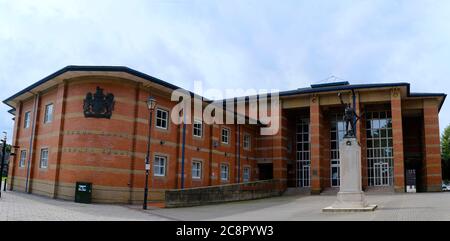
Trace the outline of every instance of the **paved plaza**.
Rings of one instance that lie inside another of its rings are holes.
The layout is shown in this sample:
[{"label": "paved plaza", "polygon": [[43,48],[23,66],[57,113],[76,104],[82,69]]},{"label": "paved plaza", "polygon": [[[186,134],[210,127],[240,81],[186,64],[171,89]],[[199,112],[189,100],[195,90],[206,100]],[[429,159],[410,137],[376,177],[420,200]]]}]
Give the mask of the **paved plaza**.
[{"label": "paved plaza", "polygon": [[336,196],[286,196],[256,200],[197,207],[170,209],[161,209],[153,208],[147,211],[143,211],[140,206],[91,204],[81,204],[68,201],[57,200],[16,192],[2,192],[2,198],[0,202],[0,220],[153,220],[157,221],[162,220],[241,220],[246,221],[259,220],[263,221],[280,220],[394,220],[402,221],[411,220],[450,220],[450,192],[443,193],[393,194],[368,194],[367,198],[371,204],[378,204],[379,208],[375,212],[363,213],[322,213],[321,209],[333,203]]},{"label": "paved plaza", "polygon": [[0,221],[83,221],[118,221],[122,220],[127,221],[138,221],[153,220],[157,221],[166,219],[125,206],[119,205],[85,204],[76,203],[68,201],[58,200],[23,193],[13,192],[2,192],[2,197],[0,201]]}]

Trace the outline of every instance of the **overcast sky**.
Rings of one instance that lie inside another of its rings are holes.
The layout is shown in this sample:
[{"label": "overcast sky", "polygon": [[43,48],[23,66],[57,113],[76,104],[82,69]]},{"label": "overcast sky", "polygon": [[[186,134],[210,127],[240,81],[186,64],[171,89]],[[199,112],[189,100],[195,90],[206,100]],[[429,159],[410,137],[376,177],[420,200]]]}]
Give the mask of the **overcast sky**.
[{"label": "overcast sky", "polygon": [[[3,100],[35,82],[67,65],[124,65],[193,91],[194,80],[204,81],[204,88],[258,88],[287,90],[308,86],[312,83],[318,83],[333,75],[353,83],[411,82],[412,92],[449,92],[450,58],[450,1],[376,0],[369,1],[297,0],[264,1],[260,0],[193,0],[91,1],[52,0],[46,1],[0,0],[0,99]],[[0,131],[5,130],[12,134],[13,123],[5,105],[0,104]],[[441,130],[450,123],[450,110],[447,102],[441,110],[440,119]]]}]

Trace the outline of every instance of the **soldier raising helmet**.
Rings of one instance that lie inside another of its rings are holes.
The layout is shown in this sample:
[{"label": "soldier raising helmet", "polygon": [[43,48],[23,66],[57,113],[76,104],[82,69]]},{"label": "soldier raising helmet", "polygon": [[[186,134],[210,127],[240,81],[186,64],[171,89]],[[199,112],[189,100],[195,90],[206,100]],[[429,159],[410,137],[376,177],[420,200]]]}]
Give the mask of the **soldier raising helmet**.
[{"label": "soldier raising helmet", "polygon": [[[352,107],[350,103],[345,103],[342,98],[342,94],[340,93],[338,93],[338,94],[341,104],[345,106],[344,114],[343,119],[345,121],[346,125],[346,133],[344,137],[355,137],[355,128],[356,122],[361,118],[357,114],[354,107]],[[351,129],[348,128],[351,127]]]}]

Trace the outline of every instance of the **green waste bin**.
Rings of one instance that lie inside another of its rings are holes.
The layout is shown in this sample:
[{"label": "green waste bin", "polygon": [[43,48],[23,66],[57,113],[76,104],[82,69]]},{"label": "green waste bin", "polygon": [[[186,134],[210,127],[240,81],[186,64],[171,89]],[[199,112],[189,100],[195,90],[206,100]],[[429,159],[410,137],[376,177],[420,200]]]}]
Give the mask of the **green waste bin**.
[{"label": "green waste bin", "polygon": [[80,203],[91,203],[92,197],[92,183],[82,182],[76,182],[75,198],[75,202]]}]

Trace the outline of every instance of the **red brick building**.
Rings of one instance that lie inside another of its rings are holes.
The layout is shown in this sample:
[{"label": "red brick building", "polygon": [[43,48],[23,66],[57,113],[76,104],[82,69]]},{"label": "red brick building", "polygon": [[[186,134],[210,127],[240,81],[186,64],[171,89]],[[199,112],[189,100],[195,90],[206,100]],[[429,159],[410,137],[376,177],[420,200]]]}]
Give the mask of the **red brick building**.
[{"label": "red brick building", "polygon": [[[345,82],[318,85],[280,93],[281,127],[277,134],[272,136],[260,136],[260,125],[224,125],[196,122],[186,128],[184,171],[184,188],[225,184],[275,178],[283,181],[283,189],[288,187],[301,188],[316,194],[339,185],[339,161],[338,140],[343,137],[342,106],[336,93],[342,93],[348,102],[354,102],[362,119],[357,124],[357,136],[362,148],[363,187],[367,189],[381,187],[404,193],[406,173],[415,173],[418,191],[440,191],[441,177],[441,164],[438,113],[447,95],[432,93],[411,93],[407,83],[351,85]],[[56,198],[73,200],[75,181],[93,182],[93,202],[142,203],[145,174],[144,160],[146,156],[149,113],[146,103],[147,97],[152,94],[157,101],[157,108],[153,114],[151,152],[150,198],[160,199],[164,189],[177,189],[181,187],[183,125],[176,125],[169,120],[171,110],[177,103],[170,100],[171,92],[179,87],[128,68],[122,67],[68,66],[10,97],[4,103],[11,106],[15,121],[13,145],[19,146],[9,168],[9,186],[11,190],[23,191]],[[103,89],[105,95],[111,92],[114,96],[114,108],[109,118],[87,118],[83,108],[86,104],[86,94],[90,92],[95,94],[97,86]]]}]

